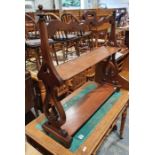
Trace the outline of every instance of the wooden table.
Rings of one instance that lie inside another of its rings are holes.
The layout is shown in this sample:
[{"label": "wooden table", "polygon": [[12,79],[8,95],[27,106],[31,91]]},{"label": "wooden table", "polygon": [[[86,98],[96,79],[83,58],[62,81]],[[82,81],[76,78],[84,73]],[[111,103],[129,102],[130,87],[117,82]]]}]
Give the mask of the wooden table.
[{"label": "wooden table", "polygon": [[[47,154],[62,155],[62,154],[67,155],[74,155],[72,154],[80,155],[84,154],[85,155],[96,154],[96,152],[103,142],[108,135],[111,131],[117,120],[120,115],[122,114],[122,118],[121,125],[120,134],[122,137],[124,125],[128,104],[128,91],[126,90],[121,89],[121,93],[122,95],[120,97],[113,106],[107,113],[94,129],[93,131],[83,144],[79,147],[77,151],[73,153],[68,149],[63,146],[42,132],[36,128],[36,125],[40,122],[45,119],[45,116],[42,114],[36,119],[26,126],[26,133],[27,137],[32,140],[34,145],[38,148],[40,147],[43,152]],[[79,90],[78,90],[76,91],[81,91]]]}]

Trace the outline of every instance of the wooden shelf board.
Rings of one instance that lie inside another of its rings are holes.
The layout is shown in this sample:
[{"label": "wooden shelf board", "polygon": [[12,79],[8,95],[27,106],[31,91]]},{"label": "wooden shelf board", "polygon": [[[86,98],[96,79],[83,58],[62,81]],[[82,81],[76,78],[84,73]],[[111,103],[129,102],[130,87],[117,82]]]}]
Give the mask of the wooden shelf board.
[{"label": "wooden shelf board", "polygon": [[[105,59],[111,55],[119,51],[120,49],[121,48],[111,47],[107,47],[101,46],[103,47],[99,47],[91,51],[90,51],[83,55],[79,57],[55,67],[57,72],[64,81],[69,79],[76,75],[93,66],[99,62]],[[33,72],[31,71],[32,78],[33,77],[37,79],[37,73],[39,72]]]},{"label": "wooden shelf board", "polygon": [[99,108],[115,91],[116,90],[114,86],[107,84],[103,84],[105,85],[100,86],[92,91],[87,95],[80,100],[74,105],[67,110],[65,111],[66,115],[66,122],[62,127],[62,129],[65,129],[68,133],[70,136],[74,135],[77,131]]},{"label": "wooden shelf board", "polygon": [[101,61],[106,58],[115,53],[119,50],[119,48],[113,47],[106,47],[102,46],[102,47],[97,48],[71,61],[65,63],[56,67],[56,69],[58,73],[63,80],[67,80],[80,73],[85,70]]}]

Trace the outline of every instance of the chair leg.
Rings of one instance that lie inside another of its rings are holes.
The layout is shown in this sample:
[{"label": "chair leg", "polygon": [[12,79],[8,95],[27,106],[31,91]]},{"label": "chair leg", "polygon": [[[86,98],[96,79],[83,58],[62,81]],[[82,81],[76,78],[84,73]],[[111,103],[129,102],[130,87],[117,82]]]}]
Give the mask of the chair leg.
[{"label": "chair leg", "polygon": [[59,64],[56,52],[54,45],[52,45],[53,49],[53,51],[57,65],[59,65]]},{"label": "chair leg", "polygon": [[65,63],[66,58],[66,54],[67,46],[65,51],[65,46],[63,46],[62,50],[63,56],[63,60]]},{"label": "chair leg", "polygon": [[92,50],[91,43],[91,39],[88,35],[88,44],[90,51]]},{"label": "chair leg", "polygon": [[92,33],[90,37],[92,49],[94,49],[93,36],[93,35]]},{"label": "chair leg", "polygon": [[68,58],[69,49],[68,51],[69,43],[67,42],[65,51],[64,55],[65,53],[64,57],[65,55],[65,59],[69,59]]},{"label": "chair leg", "polygon": [[97,49],[98,46],[98,34],[96,34],[95,37],[95,45]]},{"label": "chair leg", "polygon": [[79,44],[78,40],[75,45],[75,48],[77,56],[80,56]]},{"label": "chair leg", "polygon": [[41,66],[40,58],[39,49],[40,48],[37,48],[35,53],[36,61],[37,69],[39,70]]}]

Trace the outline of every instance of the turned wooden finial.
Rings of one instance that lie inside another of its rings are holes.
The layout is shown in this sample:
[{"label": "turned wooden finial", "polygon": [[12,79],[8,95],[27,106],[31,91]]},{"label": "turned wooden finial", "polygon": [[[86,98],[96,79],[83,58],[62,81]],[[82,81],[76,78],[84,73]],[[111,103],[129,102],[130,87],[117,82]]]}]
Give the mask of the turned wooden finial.
[{"label": "turned wooden finial", "polygon": [[43,9],[43,5],[39,4],[38,7],[38,8],[41,13]]},{"label": "turned wooden finial", "polygon": [[38,19],[40,20],[45,20],[44,17],[45,15],[43,11],[43,5],[39,4],[38,7],[37,16],[41,17]]}]

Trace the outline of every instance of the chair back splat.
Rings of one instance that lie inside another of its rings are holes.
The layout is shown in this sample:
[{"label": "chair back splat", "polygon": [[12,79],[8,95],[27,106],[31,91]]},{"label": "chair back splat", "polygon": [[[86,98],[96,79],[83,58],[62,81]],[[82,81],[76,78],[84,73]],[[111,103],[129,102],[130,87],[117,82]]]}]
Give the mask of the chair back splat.
[{"label": "chair back splat", "polygon": [[61,15],[61,20],[66,23],[72,23],[70,22],[80,23],[80,22],[76,17],[69,13],[65,13]]}]

